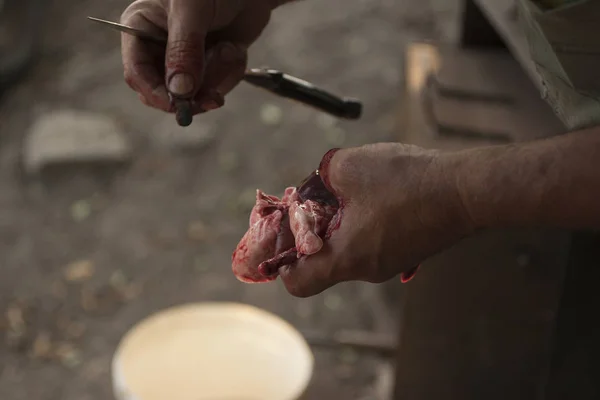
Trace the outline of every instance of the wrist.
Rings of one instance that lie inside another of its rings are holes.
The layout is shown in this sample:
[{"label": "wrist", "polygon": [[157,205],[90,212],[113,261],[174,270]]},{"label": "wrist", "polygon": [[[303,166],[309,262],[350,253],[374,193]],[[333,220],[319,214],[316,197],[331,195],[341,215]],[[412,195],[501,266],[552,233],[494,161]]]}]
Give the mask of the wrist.
[{"label": "wrist", "polygon": [[454,166],[456,186],[466,212],[470,217],[477,229],[514,227],[537,221],[537,213],[541,210],[541,203],[547,190],[546,181],[542,176],[535,176],[539,167],[539,156],[532,146],[506,145],[477,148],[456,152],[449,155],[451,162]]},{"label": "wrist", "polygon": [[440,156],[445,167],[446,173],[446,178],[456,194],[456,198],[466,223],[474,230],[484,229],[488,227],[488,219],[486,216],[487,210],[481,206],[481,203],[476,200],[478,193],[473,188],[478,186],[478,181],[482,180],[481,176],[486,174],[486,172],[474,169],[473,153],[470,149],[464,151],[448,152]]},{"label": "wrist", "polygon": [[434,231],[447,232],[451,231],[460,236],[467,236],[474,232],[479,227],[474,220],[461,195],[456,177],[463,166],[456,154],[437,151],[427,151],[422,155],[417,155],[426,165],[422,174],[419,186],[418,198],[421,203],[419,209],[419,218],[426,228]]},{"label": "wrist", "polygon": [[437,206],[443,211],[446,221],[447,227],[453,227],[460,233],[464,235],[468,235],[480,228],[472,213],[462,195],[457,177],[460,176],[460,170],[465,167],[458,154],[438,151],[429,169],[429,173],[433,186],[433,192],[440,202]]}]

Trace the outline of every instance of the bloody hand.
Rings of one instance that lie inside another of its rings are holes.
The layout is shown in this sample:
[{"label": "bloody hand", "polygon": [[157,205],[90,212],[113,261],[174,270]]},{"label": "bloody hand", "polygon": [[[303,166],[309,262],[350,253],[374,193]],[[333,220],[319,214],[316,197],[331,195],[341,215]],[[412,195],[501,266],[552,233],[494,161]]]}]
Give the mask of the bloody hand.
[{"label": "bloody hand", "polygon": [[[233,267],[238,278],[247,281],[260,282],[272,280],[280,276],[291,295],[303,297],[314,295],[342,281],[359,280],[371,282],[382,282],[402,273],[407,278],[422,261],[451,245],[474,230],[473,225],[462,204],[452,172],[452,162],[441,153],[401,144],[384,143],[330,152],[323,158],[319,170],[324,187],[334,196],[337,204],[333,205],[320,190],[307,191],[304,199],[290,200],[299,191],[290,187],[282,200],[259,193],[259,200],[250,221],[251,227],[234,254]],[[240,258],[240,248],[245,252],[245,259]],[[291,229],[295,222],[301,229]],[[298,251],[308,243],[308,250]],[[318,207],[309,206],[310,202],[317,203]],[[329,211],[325,208],[328,203],[332,207]],[[304,210],[296,215],[299,206]]]},{"label": "bloody hand", "polygon": [[124,12],[121,18],[122,23],[148,32],[168,34],[168,43],[166,47],[126,34],[122,34],[122,53],[125,80],[132,89],[136,91],[144,104],[169,112],[174,112],[168,94],[183,99],[194,101],[193,113],[198,113],[221,107],[224,103],[224,96],[235,87],[244,76],[248,48],[258,37],[269,21],[271,10],[275,5],[271,0],[135,0]]}]

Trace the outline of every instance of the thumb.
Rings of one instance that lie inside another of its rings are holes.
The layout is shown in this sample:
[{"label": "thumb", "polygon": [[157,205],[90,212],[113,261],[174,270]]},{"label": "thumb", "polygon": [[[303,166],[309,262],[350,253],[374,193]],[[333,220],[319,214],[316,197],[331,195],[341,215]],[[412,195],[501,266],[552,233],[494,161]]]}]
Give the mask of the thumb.
[{"label": "thumb", "polygon": [[385,187],[393,184],[394,175],[389,175],[390,165],[394,168],[394,156],[398,151],[396,146],[389,146],[389,143],[339,149],[332,149],[323,156],[319,168],[319,173],[328,190],[343,200],[351,198],[355,201],[363,201],[371,196],[369,188],[378,187]]},{"label": "thumb", "polygon": [[205,66],[205,40],[211,24],[214,13],[213,6],[214,2],[208,1],[172,0],[169,5],[168,20],[168,40],[165,59],[165,71],[168,91],[173,95],[180,98],[193,98],[202,83]]},{"label": "thumb", "polygon": [[330,150],[323,156],[318,168],[319,174],[326,188],[340,200],[353,195],[354,189],[361,172],[358,163],[357,152],[357,148],[347,148],[345,149],[335,148]]},{"label": "thumb", "polygon": [[318,168],[318,172],[324,184],[328,190],[332,193],[337,194],[332,184],[331,179],[331,171],[330,173],[331,162],[333,158],[340,149],[341,148],[333,148],[326,152],[322,158]]}]

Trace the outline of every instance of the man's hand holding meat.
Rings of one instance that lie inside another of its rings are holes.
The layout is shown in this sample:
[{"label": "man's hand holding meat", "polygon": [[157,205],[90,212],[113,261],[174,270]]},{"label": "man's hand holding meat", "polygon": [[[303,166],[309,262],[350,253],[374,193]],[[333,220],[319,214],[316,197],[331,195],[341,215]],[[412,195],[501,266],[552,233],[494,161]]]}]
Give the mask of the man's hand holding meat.
[{"label": "man's hand holding meat", "polygon": [[[443,152],[394,143],[382,143],[328,152],[319,166],[320,176],[327,188],[338,199],[339,208],[328,229],[323,231],[324,243],[319,251],[310,255],[301,255],[285,265],[278,264],[279,274],[290,294],[303,297],[314,295],[340,282],[354,280],[382,282],[400,274],[403,281],[408,281],[415,274],[420,263],[480,229],[511,227],[553,227],[579,229],[600,227],[600,129],[593,128],[549,139],[515,145],[485,147],[455,152]],[[275,256],[269,264],[280,261]]]}]

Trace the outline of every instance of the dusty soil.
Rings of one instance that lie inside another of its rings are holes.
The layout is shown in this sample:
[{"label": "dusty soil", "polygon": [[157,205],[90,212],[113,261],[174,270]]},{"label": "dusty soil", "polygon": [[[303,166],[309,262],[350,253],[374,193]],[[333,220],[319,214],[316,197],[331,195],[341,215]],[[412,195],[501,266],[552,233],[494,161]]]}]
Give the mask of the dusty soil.
[{"label": "dusty soil", "polygon": [[[15,400],[111,400],[110,359],[119,339],[134,323],[157,310],[180,303],[205,300],[238,301],[258,306],[280,315],[299,328],[331,332],[342,327],[394,334],[397,311],[382,300],[379,286],[360,283],[342,284],[312,299],[291,298],[280,283],[247,286],[235,280],[230,269],[230,253],[244,231],[256,187],[276,194],[306,176],[329,148],[400,139],[397,117],[403,80],[402,51],[406,42],[422,38],[452,40],[457,2],[402,0],[305,1],[279,10],[261,40],[252,50],[250,66],[272,66],[316,83],[338,93],[360,98],[365,104],[364,118],[358,122],[341,122],[242,84],[228,97],[225,108],[200,117],[186,131],[176,126],[173,117],[144,107],[123,82],[117,34],[86,21],[87,14],[116,21],[127,2],[123,0],[88,1],[56,0],[47,16],[41,59],[25,80],[1,98],[0,113],[0,398]],[[133,142],[135,151],[132,163],[119,169],[86,170],[70,168],[32,179],[23,176],[20,166],[21,144],[32,122],[42,111],[67,108],[97,112],[117,117]],[[309,398],[375,399],[371,386],[381,360],[345,351],[316,351],[317,367]],[[189,135],[200,138],[202,144],[173,146]]]}]

